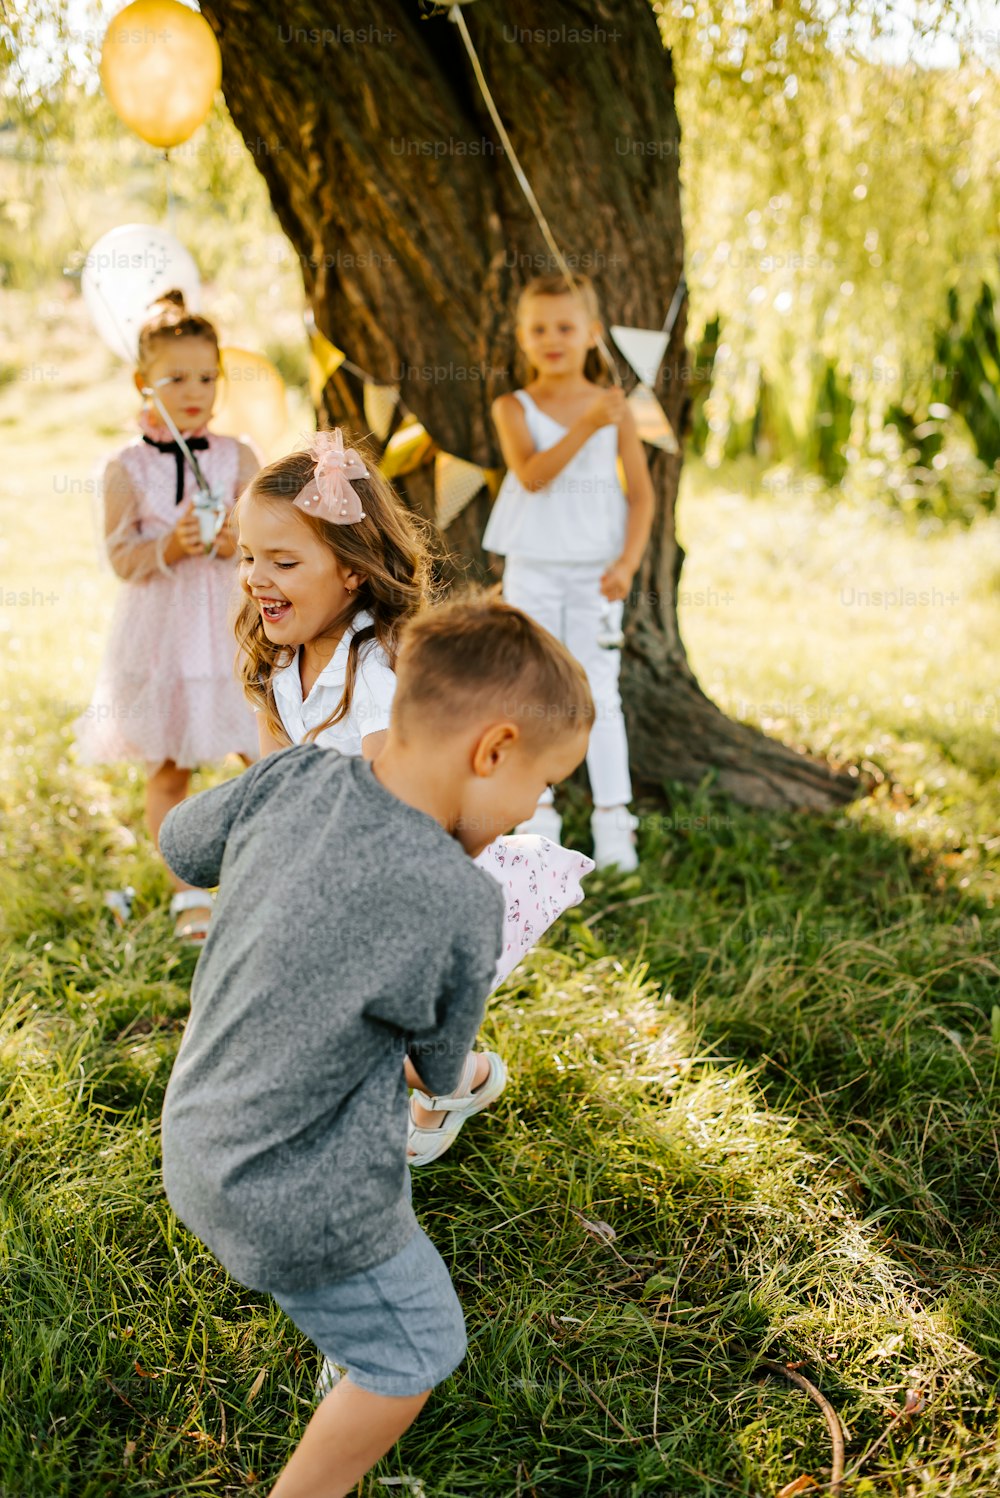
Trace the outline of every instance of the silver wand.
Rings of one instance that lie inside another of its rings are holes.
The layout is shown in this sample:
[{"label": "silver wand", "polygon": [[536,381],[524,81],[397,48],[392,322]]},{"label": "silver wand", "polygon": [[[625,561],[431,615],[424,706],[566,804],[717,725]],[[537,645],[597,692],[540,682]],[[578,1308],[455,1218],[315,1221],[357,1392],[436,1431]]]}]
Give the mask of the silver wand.
[{"label": "silver wand", "polygon": [[153,401],[161,417],[195,476],[197,487],[193,503],[194,511],[198,519],[201,539],[206,551],[211,550],[223,523],[225,508],[211,491],[196,458],[165,408],[157,392],[159,386],[170,382],[168,376],[152,385],[143,387],[141,393]]}]

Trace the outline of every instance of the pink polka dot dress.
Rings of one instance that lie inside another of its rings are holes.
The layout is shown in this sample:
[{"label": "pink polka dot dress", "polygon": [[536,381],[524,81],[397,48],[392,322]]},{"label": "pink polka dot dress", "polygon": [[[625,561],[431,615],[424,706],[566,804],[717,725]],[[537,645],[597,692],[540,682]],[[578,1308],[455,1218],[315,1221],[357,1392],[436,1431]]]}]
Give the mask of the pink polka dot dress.
[{"label": "pink polka dot dress", "polygon": [[502,982],[565,910],[582,902],[584,895],[581,879],[594,869],[593,859],[535,834],[513,834],[499,837],[474,859],[475,863],[497,881],[504,891],[506,906],[502,949],[495,972],[494,988]]},{"label": "pink polka dot dress", "polygon": [[[106,647],[90,705],[74,723],[79,759],[87,764],[141,759],[151,772],[169,759],[184,769],[220,760],[233,751],[257,758],[257,735],[254,718],[235,675],[236,650],[232,622],[238,604],[237,559],[194,556],[167,567],[162,551],[178,517],[178,487],[183,501],[193,496],[196,482],[185,464],[182,484],[175,455],[140,438],[126,446],[108,465],[105,475],[105,525],[109,560],[122,580]],[[210,434],[195,455],[212,490],[230,508],[258,464],[249,448],[231,437]]]}]

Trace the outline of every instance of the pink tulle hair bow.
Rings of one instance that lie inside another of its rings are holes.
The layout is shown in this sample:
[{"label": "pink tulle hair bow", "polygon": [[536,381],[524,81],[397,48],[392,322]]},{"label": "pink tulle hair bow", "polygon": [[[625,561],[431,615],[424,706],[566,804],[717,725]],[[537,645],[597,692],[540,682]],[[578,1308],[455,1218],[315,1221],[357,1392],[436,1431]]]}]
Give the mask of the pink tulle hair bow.
[{"label": "pink tulle hair bow", "polygon": [[345,449],[342,428],[318,431],[309,450],[316,460],[315,474],[292,502],[307,513],[318,516],[334,524],[353,524],[365,518],[360,498],[351,481],[368,476],[368,470],[355,449]]}]

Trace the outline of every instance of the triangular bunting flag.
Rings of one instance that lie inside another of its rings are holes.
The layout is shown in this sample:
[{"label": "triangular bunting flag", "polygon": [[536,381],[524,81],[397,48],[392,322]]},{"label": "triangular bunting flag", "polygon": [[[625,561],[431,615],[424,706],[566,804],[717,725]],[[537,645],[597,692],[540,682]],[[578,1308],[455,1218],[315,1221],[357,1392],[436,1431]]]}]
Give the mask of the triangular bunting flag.
[{"label": "triangular bunting flag", "polygon": [[385,477],[391,480],[412,472],[428,461],[434,449],[434,444],[429,434],[418,420],[411,416],[397,429],[388,442],[379,465]]},{"label": "triangular bunting flag", "polygon": [[478,465],[444,452],[438,452],[435,461],[435,507],[437,524],[442,530],[446,529],[487,482],[486,472]]},{"label": "triangular bunting flag", "polygon": [[615,343],[641,381],[648,386],[655,386],[657,375],[671,335],[666,331],[613,326],[610,330]]},{"label": "triangular bunting flag", "polygon": [[379,385],[371,381],[366,381],[363,388],[363,406],[366,423],[378,442],[384,442],[391,428],[394,410],[399,399],[399,389],[394,387]]},{"label": "triangular bunting flag", "polygon": [[332,344],[320,331],[314,330],[310,337],[309,378],[310,395],[314,406],[320,406],[324,388],[329,379],[345,360],[346,355]]},{"label": "triangular bunting flag", "polygon": [[678,453],[679,446],[676,436],[669,420],[651,389],[641,382],[628,396],[628,404],[632,411],[641,440],[648,444],[656,446],[669,453]]}]

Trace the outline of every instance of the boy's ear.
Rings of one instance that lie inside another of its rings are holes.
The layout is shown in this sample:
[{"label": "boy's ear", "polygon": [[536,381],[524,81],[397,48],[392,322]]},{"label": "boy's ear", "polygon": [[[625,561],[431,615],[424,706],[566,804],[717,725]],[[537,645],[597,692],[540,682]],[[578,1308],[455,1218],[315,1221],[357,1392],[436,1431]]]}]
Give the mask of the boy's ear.
[{"label": "boy's ear", "polygon": [[493,775],[521,739],[521,732],[517,724],[507,721],[503,721],[491,725],[483,731],[473,748],[472,759],[472,770],[475,775],[485,778]]},{"label": "boy's ear", "polygon": [[135,386],[141,395],[146,384],[146,381],[140,371],[136,370],[133,376]]}]

